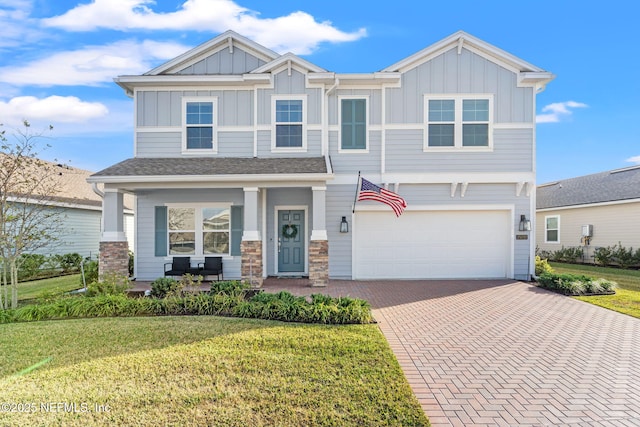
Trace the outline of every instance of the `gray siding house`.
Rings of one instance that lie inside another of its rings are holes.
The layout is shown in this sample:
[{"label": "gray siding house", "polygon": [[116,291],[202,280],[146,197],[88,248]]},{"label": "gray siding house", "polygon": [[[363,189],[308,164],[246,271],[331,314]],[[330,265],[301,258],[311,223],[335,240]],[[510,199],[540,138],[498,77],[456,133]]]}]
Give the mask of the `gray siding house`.
[{"label": "gray siding house", "polygon": [[[88,182],[104,184],[104,227],[101,253],[109,255],[102,269],[122,268],[114,261],[126,251],[121,216],[123,194],[136,194],[136,277],[143,281],[163,276],[163,265],[177,255],[189,255],[194,266],[208,256],[223,256],[225,278],[243,278],[258,286],[266,276],[308,276],[312,285],[327,285],[327,279],[530,278],[534,245],[528,231],[518,232],[521,217],[530,219],[535,211],[535,97],[555,76],[464,32],[458,32],[378,72],[355,74],[330,72],[293,54],[278,54],[230,30],[143,75],[120,76],[115,80],[135,102],[135,156],[91,176]],[[398,219],[387,205],[373,201],[353,202],[360,172],[365,179],[401,195],[409,206]],[[341,222],[347,221],[348,231],[341,230]]]}]

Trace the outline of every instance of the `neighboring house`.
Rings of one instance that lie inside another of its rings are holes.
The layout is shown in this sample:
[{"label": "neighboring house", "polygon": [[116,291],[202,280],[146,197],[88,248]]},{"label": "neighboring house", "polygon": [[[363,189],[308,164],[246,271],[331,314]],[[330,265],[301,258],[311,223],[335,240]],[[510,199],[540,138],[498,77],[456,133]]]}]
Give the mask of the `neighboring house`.
[{"label": "neighboring house", "polygon": [[594,250],[598,247],[612,246],[619,244],[636,249],[640,247],[640,166],[625,168],[543,184],[537,188],[537,209],[536,218],[537,224],[536,242],[539,250],[552,252],[565,247],[582,247],[584,262],[593,262]]},{"label": "neighboring house", "polygon": [[[42,160],[37,161],[53,172],[50,179],[55,180],[56,193],[48,197],[40,199],[39,204],[46,200],[47,206],[59,212],[56,217],[60,222],[56,227],[60,232],[55,240],[49,244],[32,252],[47,255],[74,253],[97,260],[101,235],[102,198],[92,189],[92,185],[87,183],[87,179],[93,172]],[[123,218],[122,222],[129,246],[133,251],[133,197],[128,195],[123,210]]]},{"label": "neighboring house", "polygon": [[[330,72],[291,53],[280,55],[236,33],[229,31],[142,75],[122,76],[114,79],[135,102],[135,156],[92,175],[88,182],[105,184],[105,228],[101,244],[107,257],[102,270],[123,268],[113,262],[127,251],[120,219],[123,194],[136,194],[136,277],[143,281],[163,276],[163,265],[177,255],[190,255],[193,266],[210,254],[224,257],[224,278],[243,278],[259,285],[266,276],[308,276],[312,285],[326,285],[328,279],[507,278],[529,279],[535,242],[518,229],[521,216],[530,219],[535,210],[535,97],[554,76],[464,32],[458,32],[378,72],[351,74]],[[384,204],[366,200],[353,206],[359,170],[364,178],[403,196],[409,206],[399,218]],[[340,232],[343,217],[349,226],[348,232]]]}]

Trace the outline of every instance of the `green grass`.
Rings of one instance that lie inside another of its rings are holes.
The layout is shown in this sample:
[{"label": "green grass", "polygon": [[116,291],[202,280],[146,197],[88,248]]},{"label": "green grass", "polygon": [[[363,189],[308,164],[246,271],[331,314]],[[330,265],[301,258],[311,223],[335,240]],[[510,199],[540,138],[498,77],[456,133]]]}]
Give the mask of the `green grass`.
[{"label": "green grass", "polygon": [[615,295],[579,297],[574,298],[615,311],[635,317],[640,319],[640,271],[584,265],[557,263],[550,263],[556,272],[561,273],[578,274],[582,274],[597,278],[603,278],[614,281],[618,283],[618,287]]},{"label": "green grass", "polygon": [[23,302],[39,298],[43,293],[52,292],[66,292],[78,289],[82,287],[82,280],[80,274],[73,274],[75,275],[70,275],[46,279],[37,280],[25,282],[20,282],[18,285],[18,300]]},{"label": "green grass", "polygon": [[[0,402],[35,404],[33,413],[3,413],[0,418],[8,425],[63,425],[68,426],[115,425],[154,426],[158,425],[267,426],[421,426],[429,424],[381,332],[375,325],[323,326],[206,316],[131,318],[107,318],[23,323],[0,325]],[[77,412],[47,412],[47,402],[75,403]],[[108,405],[109,411],[95,412],[96,405]]]}]

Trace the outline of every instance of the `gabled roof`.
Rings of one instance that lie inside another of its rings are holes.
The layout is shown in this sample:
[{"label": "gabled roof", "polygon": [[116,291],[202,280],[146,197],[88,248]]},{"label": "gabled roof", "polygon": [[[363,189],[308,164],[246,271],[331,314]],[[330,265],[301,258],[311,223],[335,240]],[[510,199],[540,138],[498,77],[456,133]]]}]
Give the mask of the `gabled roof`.
[{"label": "gabled roof", "polygon": [[593,174],[544,184],[537,187],[537,209],[542,209],[569,206],[593,204],[636,199],[640,200],[640,166],[626,168]]},{"label": "gabled roof", "polygon": [[530,84],[545,84],[552,80],[556,76],[511,54],[463,31],[459,31],[404,59],[382,70],[384,72],[404,72],[413,68],[451,49],[457,49],[459,54],[463,48],[471,51],[479,55],[496,64],[520,74],[519,79],[519,83]]},{"label": "gabled roof", "polygon": [[324,69],[315,65],[310,62],[303,59],[292,53],[289,52],[260,67],[250,72],[253,74],[257,74],[269,72],[285,64],[291,63],[299,66],[309,71],[319,73],[328,71]]},{"label": "gabled roof", "polygon": [[214,51],[224,46],[239,46],[264,61],[269,62],[281,56],[273,51],[233,31],[229,30],[206,42],[151,70],[142,75],[153,76],[163,74],[181,68],[186,64],[205,58]]}]

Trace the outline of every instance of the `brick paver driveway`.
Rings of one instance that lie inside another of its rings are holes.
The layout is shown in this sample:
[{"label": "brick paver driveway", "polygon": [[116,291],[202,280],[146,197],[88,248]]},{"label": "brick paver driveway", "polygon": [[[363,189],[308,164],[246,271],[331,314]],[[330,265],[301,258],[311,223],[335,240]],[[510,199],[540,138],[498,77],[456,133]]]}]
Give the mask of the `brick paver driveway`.
[{"label": "brick paver driveway", "polygon": [[298,294],[323,293],[361,297],[369,300],[374,308],[374,315],[397,357],[411,386],[434,426],[523,426],[567,425],[584,426],[640,426],[640,320],[539,289],[527,283],[507,281],[333,281],[323,289],[303,287],[299,283],[268,279],[264,284],[267,290],[286,289]]}]

